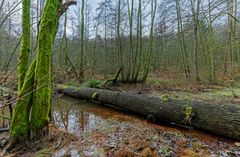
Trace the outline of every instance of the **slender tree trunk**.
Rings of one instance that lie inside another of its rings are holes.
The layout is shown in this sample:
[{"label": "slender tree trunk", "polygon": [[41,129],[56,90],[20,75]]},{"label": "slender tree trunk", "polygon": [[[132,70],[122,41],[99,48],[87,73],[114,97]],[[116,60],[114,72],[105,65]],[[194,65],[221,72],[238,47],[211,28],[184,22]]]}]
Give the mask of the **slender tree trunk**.
[{"label": "slender tree trunk", "polygon": [[228,34],[229,48],[230,64],[230,74],[231,78],[233,78],[234,68],[234,50],[232,41],[233,37],[234,30],[233,29],[233,17],[232,19],[233,13],[233,8],[234,8],[233,4],[233,0],[229,0],[228,3]]},{"label": "slender tree trunk", "polygon": [[134,4],[134,0],[131,0],[131,5],[130,7],[130,2],[129,2],[130,0],[127,1],[128,6],[128,10],[129,26],[129,47],[130,49],[129,54],[130,52],[128,59],[129,57],[128,61],[128,65],[127,70],[128,68],[126,75],[126,81],[128,82],[132,81],[130,79],[132,71],[133,57],[133,45],[134,47],[133,42],[133,14]]},{"label": "slender tree trunk", "polygon": [[108,49],[107,34],[107,13],[106,0],[105,0],[104,13],[104,56],[103,56],[105,61],[104,66],[104,77],[106,80],[108,73],[108,63],[107,59],[108,59],[107,55],[108,53]]},{"label": "slender tree trunk", "polygon": [[81,81],[85,80],[84,79],[84,52],[85,54],[84,49],[84,39],[85,27],[84,12],[85,4],[85,0],[82,0],[81,9],[81,30],[80,45],[80,68],[79,66],[80,71],[79,76]]},{"label": "slender tree trunk", "polygon": [[198,35],[199,18],[200,2],[200,0],[197,0],[196,9],[195,8],[195,1],[191,0],[190,0],[191,6],[192,14],[194,25],[194,38],[195,42],[194,57],[194,62],[195,76],[195,80],[199,82],[200,81],[199,72],[199,65],[198,60],[199,58],[198,59],[199,51],[198,53],[199,48],[198,43],[199,45],[198,38],[199,38]]},{"label": "slender tree trunk", "polygon": [[211,83],[215,82],[216,80],[215,68],[214,57],[213,59],[214,53],[215,51],[213,50],[215,46],[215,36],[212,24],[213,23],[211,9],[211,2],[212,1],[208,0],[208,6],[209,22],[209,30],[210,28],[209,32],[210,44],[209,48],[210,46],[209,53],[209,79]]},{"label": "slender tree trunk", "polygon": [[[2,10],[5,2],[5,0],[1,0],[3,1],[0,3],[0,16],[2,14]],[[0,28],[1,28],[1,27],[0,26]]]},{"label": "slender tree trunk", "polygon": [[176,0],[176,8],[178,24],[178,37],[181,53],[182,62],[186,78],[189,79],[190,77],[190,72],[189,59],[189,55],[186,49],[185,39],[182,26],[182,22],[181,9],[179,0]]},{"label": "slender tree trunk", "polygon": [[88,45],[89,33],[90,29],[89,31],[90,27],[90,7],[89,2],[90,1],[86,0],[85,15],[86,19],[85,17],[85,23],[86,27],[85,25],[84,41],[85,47],[85,51],[88,52]]},{"label": "slender tree trunk", "polygon": [[137,81],[138,80],[138,76],[140,72],[141,69],[142,57],[143,41],[142,36],[142,0],[139,0],[138,13],[138,26],[139,24],[138,32],[139,32],[138,36],[139,40],[138,38],[139,45],[138,43],[139,49],[139,53],[138,53],[139,55],[138,64],[135,76],[134,77],[134,81]]},{"label": "slender tree trunk", "polygon": [[6,60],[4,67],[2,70],[5,70],[5,73],[7,73],[9,69],[10,64],[14,57],[15,53],[16,53],[19,46],[21,42],[22,38],[21,37],[15,46],[8,60]]},{"label": "slender tree trunk", "polygon": [[63,42],[63,48],[64,60],[64,64],[65,68],[67,68],[68,58],[67,60],[68,56],[68,46],[67,31],[67,12],[65,12],[64,26],[64,30],[63,39],[62,38]]},{"label": "slender tree trunk", "polygon": [[120,30],[121,24],[121,0],[118,0],[118,2],[117,7],[118,5],[117,14],[117,32],[116,30],[117,34],[117,46],[118,56],[118,60],[121,68],[122,66],[123,68],[121,75],[122,78],[120,79],[125,80],[124,71],[125,73],[125,67],[123,67],[123,53],[122,42]]},{"label": "slender tree trunk", "polygon": [[[237,57],[239,57],[237,51],[237,46],[238,48],[237,43],[236,41],[233,42],[234,56],[233,55],[234,59],[234,63],[238,63],[239,58]],[[238,23],[237,25],[237,20],[235,19],[233,24],[233,38],[234,40],[236,39],[237,29]],[[238,14],[237,16],[238,12],[238,0],[234,0],[234,16],[233,14],[234,18],[236,18],[237,18]]]},{"label": "slender tree trunk", "polygon": [[157,4],[157,0],[152,0],[151,3],[151,24],[149,40],[148,47],[147,57],[146,60],[147,60],[144,66],[144,71],[142,80],[145,81],[146,81],[149,71],[151,58],[152,58],[153,45],[154,33],[153,35],[154,31],[154,27],[155,17]]},{"label": "slender tree trunk", "polygon": [[232,19],[233,13],[233,0],[227,0],[227,4],[228,20],[228,42],[229,42],[228,46],[228,50],[226,51],[225,52],[225,56],[223,57],[225,57],[224,61],[225,59],[224,66],[224,76],[230,75],[231,78],[233,78],[233,70],[234,72],[233,65],[233,61],[234,57],[232,38],[233,40],[233,23]]},{"label": "slender tree trunk", "polygon": [[18,87],[19,91],[21,90],[23,85],[24,79],[28,69],[29,64],[30,46],[30,40],[31,36],[30,29],[31,26],[30,25],[31,21],[30,23],[31,18],[30,15],[30,11],[31,1],[29,0],[23,0],[22,3],[22,42],[20,51],[19,56],[18,73],[19,78],[18,81]]},{"label": "slender tree trunk", "polygon": [[92,78],[94,74],[93,73],[94,72],[96,71],[97,58],[96,53],[97,43],[98,37],[97,39],[99,27],[99,22],[97,22],[95,34],[94,44],[93,49],[93,55],[92,70],[93,71],[92,74]]}]

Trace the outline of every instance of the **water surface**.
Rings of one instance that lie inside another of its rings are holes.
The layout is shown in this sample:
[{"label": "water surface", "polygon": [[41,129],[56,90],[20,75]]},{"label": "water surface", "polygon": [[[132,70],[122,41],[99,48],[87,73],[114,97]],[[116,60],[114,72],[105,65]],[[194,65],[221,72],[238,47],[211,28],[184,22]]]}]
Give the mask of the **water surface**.
[{"label": "water surface", "polygon": [[183,129],[175,126],[169,126],[150,123],[143,119],[129,113],[122,112],[105,106],[74,98],[64,96],[55,100],[52,109],[52,116],[55,123],[59,128],[74,134],[78,139],[78,143],[70,143],[53,155],[58,157],[67,155],[75,157],[80,156],[123,156],[122,152],[129,152],[134,153],[135,156],[144,156],[142,154],[145,150],[149,150],[162,156],[178,156],[186,151],[192,153],[196,153],[200,156],[233,156],[240,155],[240,148],[234,146],[234,142],[208,134],[194,130]]}]

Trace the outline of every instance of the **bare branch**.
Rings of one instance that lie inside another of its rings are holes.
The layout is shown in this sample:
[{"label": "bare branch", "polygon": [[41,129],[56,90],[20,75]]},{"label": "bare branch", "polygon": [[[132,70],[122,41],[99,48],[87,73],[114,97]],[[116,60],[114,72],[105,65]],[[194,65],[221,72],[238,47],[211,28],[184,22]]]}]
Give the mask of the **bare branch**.
[{"label": "bare branch", "polygon": [[69,1],[68,1],[64,3],[63,3],[59,9],[58,13],[58,17],[59,17],[65,12],[66,12],[71,5],[77,5],[77,1],[71,0]]}]

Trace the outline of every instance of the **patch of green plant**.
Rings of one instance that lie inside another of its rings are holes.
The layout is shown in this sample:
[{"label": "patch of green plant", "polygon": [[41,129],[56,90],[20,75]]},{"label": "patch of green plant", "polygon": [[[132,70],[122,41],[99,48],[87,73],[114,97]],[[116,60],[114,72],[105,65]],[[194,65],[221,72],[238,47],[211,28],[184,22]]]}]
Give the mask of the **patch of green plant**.
[{"label": "patch of green plant", "polygon": [[75,86],[77,84],[72,80],[70,80],[66,82],[65,85],[70,86]]},{"label": "patch of green plant", "polygon": [[212,92],[207,93],[203,93],[199,95],[201,97],[207,99],[211,99],[220,101],[224,101],[232,99],[234,96],[240,96],[240,89],[238,88],[225,88],[221,90],[216,90]]},{"label": "patch of green plant", "polygon": [[186,105],[185,107],[184,105],[183,112],[184,113],[186,117],[188,117],[192,114],[192,110],[193,110],[191,105]]},{"label": "patch of green plant", "polygon": [[185,117],[183,121],[183,123],[187,124],[187,123],[191,125],[191,120],[194,115],[193,113],[193,109],[191,105],[185,105],[182,111],[184,113]]},{"label": "patch of green plant", "polygon": [[169,95],[168,94],[164,94],[160,97],[163,102],[168,102],[169,100]]},{"label": "patch of green plant", "polygon": [[221,90],[214,93],[215,95],[224,96],[232,97],[233,95],[233,93],[239,95],[240,93],[240,89],[236,88],[226,88],[223,90]]},{"label": "patch of green plant", "polygon": [[94,80],[89,80],[83,83],[82,86],[87,87],[93,88],[97,88],[101,87],[102,81],[93,79]]}]

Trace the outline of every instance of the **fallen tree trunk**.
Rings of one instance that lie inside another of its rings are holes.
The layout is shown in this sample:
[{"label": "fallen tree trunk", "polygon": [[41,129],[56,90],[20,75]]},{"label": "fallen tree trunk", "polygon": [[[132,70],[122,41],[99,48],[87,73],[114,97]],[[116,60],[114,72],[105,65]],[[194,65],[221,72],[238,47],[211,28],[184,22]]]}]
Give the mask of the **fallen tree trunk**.
[{"label": "fallen tree trunk", "polygon": [[155,119],[157,121],[162,121],[170,123],[174,123],[182,125],[189,126],[207,131],[213,133],[240,140],[240,105],[236,104],[218,104],[195,101],[179,100],[167,98],[155,98],[143,95],[127,93],[128,92],[120,92],[100,89],[83,87],[75,87],[69,86],[57,85],[57,91],[64,94],[69,96],[91,100],[113,107],[113,106],[119,108],[130,111],[151,119]]}]

